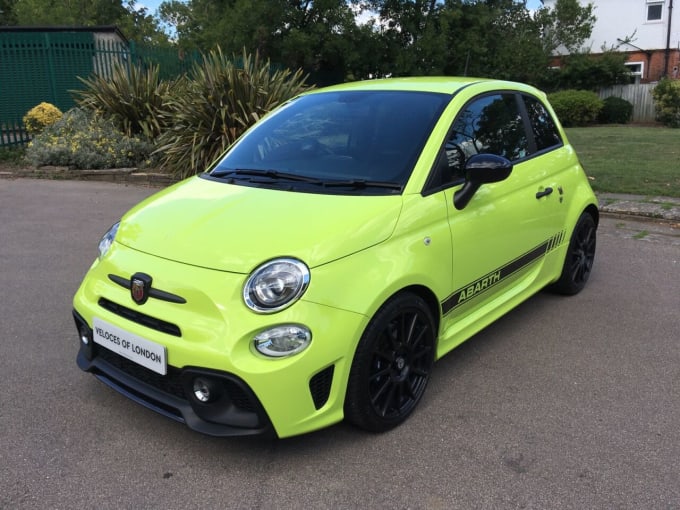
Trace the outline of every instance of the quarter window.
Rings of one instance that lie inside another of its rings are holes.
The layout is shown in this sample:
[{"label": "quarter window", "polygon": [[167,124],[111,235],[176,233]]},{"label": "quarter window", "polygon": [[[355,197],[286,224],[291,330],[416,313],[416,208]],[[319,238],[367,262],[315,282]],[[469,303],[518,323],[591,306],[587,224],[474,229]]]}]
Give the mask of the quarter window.
[{"label": "quarter window", "polygon": [[541,102],[532,96],[523,96],[534,136],[538,152],[556,146],[561,145],[562,141],[554,121],[550,114]]}]

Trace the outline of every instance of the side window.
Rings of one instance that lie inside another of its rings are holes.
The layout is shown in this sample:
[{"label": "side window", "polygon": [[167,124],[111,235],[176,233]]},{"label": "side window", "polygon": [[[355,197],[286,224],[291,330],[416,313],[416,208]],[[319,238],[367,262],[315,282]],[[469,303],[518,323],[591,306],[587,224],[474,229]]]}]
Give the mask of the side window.
[{"label": "side window", "polygon": [[503,156],[512,161],[520,159],[529,154],[529,145],[524,123],[514,94],[494,94],[481,97],[468,104],[455,120],[445,146],[446,156],[449,169],[451,173],[450,180],[456,180],[464,177],[464,166],[467,159],[475,154],[487,153]]},{"label": "side window", "polygon": [[539,100],[530,96],[523,96],[537,147],[538,152],[552,147],[561,145],[562,141],[559,134],[554,121],[550,114]]}]

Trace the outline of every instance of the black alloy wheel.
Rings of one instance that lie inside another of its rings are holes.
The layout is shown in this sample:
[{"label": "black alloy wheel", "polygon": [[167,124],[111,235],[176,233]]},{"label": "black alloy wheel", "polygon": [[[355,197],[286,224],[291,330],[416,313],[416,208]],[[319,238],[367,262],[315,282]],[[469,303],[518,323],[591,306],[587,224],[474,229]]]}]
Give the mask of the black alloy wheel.
[{"label": "black alloy wheel", "polygon": [[386,431],[402,423],[413,411],[423,395],[429,379],[434,360],[436,336],[436,327],[431,311],[423,299],[413,293],[403,293],[394,297],[381,308],[369,324],[361,339],[354,358],[349,379],[345,405],[345,416],[348,421],[361,428],[376,432]]},{"label": "black alloy wheel", "polygon": [[585,286],[591,273],[594,261],[596,246],[596,225],[592,216],[587,213],[583,213],[579,219],[574,229],[569,245],[562,272],[560,279],[554,284],[553,288],[558,292],[567,295],[572,295],[581,291]]}]

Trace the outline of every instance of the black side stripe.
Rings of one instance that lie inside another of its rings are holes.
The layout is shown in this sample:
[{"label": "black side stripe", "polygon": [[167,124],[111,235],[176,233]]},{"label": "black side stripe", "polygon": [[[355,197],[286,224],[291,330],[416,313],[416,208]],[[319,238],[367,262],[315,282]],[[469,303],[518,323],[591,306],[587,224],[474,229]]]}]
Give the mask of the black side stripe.
[{"label": "black side stripe", "polygon": [[442,311],[444,315],[452,311],[456,308],[470,301],[470,299],[478,297],[488,290],[558,247],[562,242],[566,232],[561,231],[528,252],[522,255],[505,265],[462,287],[452,293],[442,304]]}]

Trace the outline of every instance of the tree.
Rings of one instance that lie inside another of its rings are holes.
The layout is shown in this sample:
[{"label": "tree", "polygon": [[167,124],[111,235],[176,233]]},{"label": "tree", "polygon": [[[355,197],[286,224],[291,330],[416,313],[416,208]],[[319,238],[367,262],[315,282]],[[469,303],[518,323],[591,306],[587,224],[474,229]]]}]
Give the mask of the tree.
[{"label": "tree", "polygon": [[123,17],[127,15],[127,11],[120,1],[103,0],[16,0],[15,11],[18,25],[27,26],[81,26],[114,24]]},{"label": "tree", "polygon": [[162,21],[175,27],[180,47],[207,50],[219,44],[226,54],[241,53],[243,47],[255,52],[275,63],[292,68],[302,68],[311,73],[317,82],[343,81],[345,74],[347,57],[351,54],[352,43],[361,38],[362,34],[358,28],[350,5],[344,0],[190,0],[187,4],[174,0],[170,0],[161,4],[160,11]]},{"label": "tree", "polygon": [[384,70],[384,74],[403,75],[416,75],[441,74],[446,56],[443,51],[446,45],[446,37],[440,24],[442,11],[445,7],[442,3],[434,0],[370,0],[369,5],[379,16],[379,24],[384,51],[388,58],[386,63],[392,68]]},{"label": "tree", "polygon": [[0,0],[0,26],[9,26],[16,25],[16,16],[14,11],[15,7],[16,0]]},{"label": "tree", "polygon": [[582,6],[578,0],[557,0],[554,9],[543,8],[538,11],[536,18],[541,27],[544,50],[551,55],[562,46],[568,53],[579,53],[582,45],[591,35],[596,19],[593,13],[594,8],[592,3]]},{"label": "tree", "polygon": [[606,87],[618,84],[627,84],[631,82],[630,70],[624,65],[628,57],[624,54],[609,50],[599,55],[592,55],[587,52],[577,53],[563,57],[563,67],[558,71],[551,74],[543,84],[545,89],[552,90],[570,89],[589,90],[594,91],[602,87]]},{"label": "tree", "polygon": [[425,74],[440,74],[486,76],[538,83],[546,73],[553,52],[560,45],[571,48],[580,46],[590,35],[595,19],[592,13],[592,4],[582,7],[577,0],[558,0],[554,9],[543,8],[533,15],[527,8],[525,0],[370,0],[369,4],[379,14],[384,46],[394,73],[402,75]]},{"label": "tree", "polygon": [[[240,53],[244,47],[286,67],[305,69],[316,84],[327,84],[345,79],[395,75],[434,75],[439,74],[487,76],[539,83],[544,80],[552,54],[557,47],[576,48],[589,36],[595,19],[590,5],[583,7],[575,0],[558,0],[553,9],[542,8],[536,14],[529,11],[524,0],[190,0],[186,3],[179,0],[166,0],[159,9],[161,21],[174,27],[179,45],[187,49],[209,50],[219,44],[227,54]],[[364,24],[357,23],[356,12],[363,8],[376,14],[374,19]]]},{"label": "tree", "polygon": [[[148,13],[147,8],[138,8],[134,0],[108,0],[15,0],[13,11],[15,24],[25,26],[82,26],[115,25],[119,27],[125,36],[129,39],[148,44],[170,44],[167,35],[161,30],[158,19]],[[0,2],[9,2],[13,0],[0,0]]]},{"label": "tree", "polygon": [[168,36],[161,27],[159,18],[151,15],[146,7],[137,7],[135,0],[128,0],[125,6],[126,12],[116,23],[126,37],[138,43],[142,43],[148,46],[170,46],[170,41]]}]

